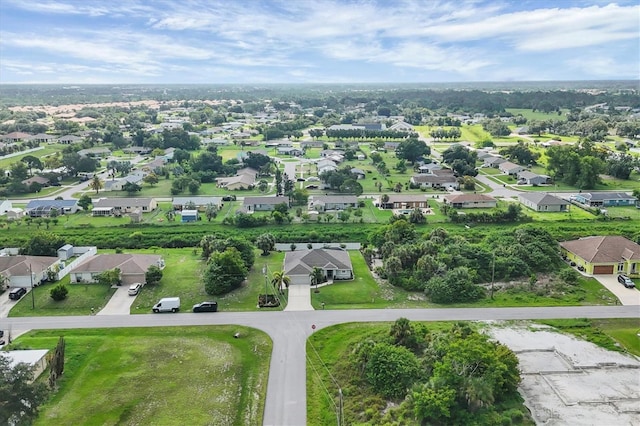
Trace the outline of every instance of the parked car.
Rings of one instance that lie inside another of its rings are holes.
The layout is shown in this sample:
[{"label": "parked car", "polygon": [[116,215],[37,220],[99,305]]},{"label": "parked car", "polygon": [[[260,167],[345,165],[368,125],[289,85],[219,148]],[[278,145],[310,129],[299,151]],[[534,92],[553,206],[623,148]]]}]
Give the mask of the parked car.
[{"label": "parked car", "polygon": [[620,274],[617,278],[618,282],[622,284],[627,288],[634,288],[635,286],[635,284],[628,276]]},{"label": "parked car", "polygon": [[142,287],[142,284],[140,283],[135,283],[131,285],[130,286],[128,290],[128,295],[133,296],[137,295]]},{"label": "parked car", "polygon": [[217,302],[213,301],[205,301],[207,302],[203,302],[193,305],[192,311],[195,312],[217,312],[217,306],[218,308]]},{"label": "parked car", "polygon": [[26,294],[27,291],[26,288],[15,288],[10,291],[9,295],[9,299],[14,300],[19,300],[22,296]]},{"label": "parked car", "polygon": [[180,297],[168,297],[166,298],[162,298],[158,303],[153,306],[152,310],[154,313],[167,312],[178,312],[180,308]]}]

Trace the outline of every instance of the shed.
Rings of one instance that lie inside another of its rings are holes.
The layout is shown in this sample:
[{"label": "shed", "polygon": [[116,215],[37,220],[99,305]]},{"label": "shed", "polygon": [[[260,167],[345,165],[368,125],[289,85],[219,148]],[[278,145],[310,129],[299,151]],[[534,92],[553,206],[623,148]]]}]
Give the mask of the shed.
[{"label": "shed", "polygon": [[61,260],[66,260],[74,256],[73,249],[75,248],[70,244],[65,244],[64,246],[60,247],[57,251],[58,258]]},{"label": "shed", "polygon": [[17,350],[4,352],[0,352],[0,356],[4,356],[8,358],[12,367],[18,364],[22,363],[33,366],[34,380],[38,378],[41,373],[47,368],[47,361],[46,356],[49,351],[45,349],[40,350]]},{"label": "shed", "polygon": [[182,210],[180,214],[181,214],[181,222],[194,222],[198,220],[198,210]]}]

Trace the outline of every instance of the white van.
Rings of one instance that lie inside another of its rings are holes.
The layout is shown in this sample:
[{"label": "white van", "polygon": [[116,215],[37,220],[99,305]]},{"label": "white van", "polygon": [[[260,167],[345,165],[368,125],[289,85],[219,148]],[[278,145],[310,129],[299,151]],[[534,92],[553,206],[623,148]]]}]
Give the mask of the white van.
[{"label": "white van", "polygon": [[162,298],[158,303],[154,305],[152,309],[154,313],[167,312],[175,312],[179,311],[180,307],[180,297],[169,297],[167,298]]}]

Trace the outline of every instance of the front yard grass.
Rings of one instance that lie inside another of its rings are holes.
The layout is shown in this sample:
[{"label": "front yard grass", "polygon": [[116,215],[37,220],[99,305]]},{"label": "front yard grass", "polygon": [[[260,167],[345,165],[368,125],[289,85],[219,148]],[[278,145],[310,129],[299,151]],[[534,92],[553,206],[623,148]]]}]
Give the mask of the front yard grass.
[{"label": "front yard grass", "polygon": [[[258,294],[264,293],[264,277],[262,273],[262,267],[266,262],[270,278],[273,271],[282,269],[284,253],[271,252],[269,256],[260,256],[260,251],[256,250],[256,261],[245,282],[240,288],[222,296],[212,296],[207,294],[201,277],[206,265],[200,256],[200,251],[193,248],[181,248],[183,249],[143,250],[137,250],[136,253],[155,253],[160,254],[164,257],[166,266],[163,272],[163,278],[158,285],[145,285],[130,309],[132,314],[143,314],[150,313],[153,305],[164,297],[173,297],[177,296],[181,298],[181,310],[188,313],[194,304],[208,300],[214,300],[218,302],[218,310],[223,311],[245,311],[260,310],[257,306]],[[273,292],[269,277],[268,287],[269,293]],[[279,310],[284,308],[286,297],[282,297],[283,302]]]},{"label": "front yard grass", "polygon": [[[262,424],[272,342],[264,332],[240,326],[218,326],[214,327],[180,327],[33,331],[16,339],[13,346],[22,349],[54,349],[60,335],[66,340],[64,376],[59,380],[59,388],[42,407],[35,425],[69,424],[211,424]],[[235,332],[241,332],[242,339],[233,339]],[[41,379],[46,380],[46,372]]]},{"label": "front yard grass", "polygon": [[488,288],[486,297],[476,302],[447,305],[440,305],[429,302],[425,295],[421,292],[410,292],[391,285],[384,281],[377,282],[369,270],[361,253],[357,251],[349,251],[354,271],[355,279],[351,281],[337,282],[333,284],[319,288],[319,293],[312,293],[312,306],[316,309],[321,309],[324,301],[324,309],[364,309],[407,308],[464,307],[507,307],[530,306],[563,306],[586,305],[613,305],[617,303],[617,298],[593,278],[581,278],[578,285],[565,287],[562,296],[548,296],[542,284],[532,291],[526,286],[521,286],[508,290],[496,291],[493,300],[489,297]]},{"label": "front yard grass", "polygon": [[43,316],[90,315],[92,307],[96,313],[106,304],[116,291],[108,286],[96,284],[69,284],[69,276],[67,276],[59,282],[65,284],[69,292],[66,299],[58,302],[53,300],[50,296],[50,291],[57,283],[53,284],[49,283],[33,288],[33,299],[36,308],[32,310],[32,296],[29,292],[19,300],[9,313],[9,317]]}]

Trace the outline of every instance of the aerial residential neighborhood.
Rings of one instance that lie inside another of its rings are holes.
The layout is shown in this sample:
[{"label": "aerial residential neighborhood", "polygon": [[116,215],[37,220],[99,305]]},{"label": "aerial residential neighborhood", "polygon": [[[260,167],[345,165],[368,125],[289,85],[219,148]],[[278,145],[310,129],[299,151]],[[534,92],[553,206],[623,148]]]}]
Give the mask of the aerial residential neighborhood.
[{"label": "aerial residential neighborhood", "polygon": [[632,1],[502,2],[400,2],[327,0],[288,2],[101,2],[38,2],[1,1],[2,55],[0,62],[0,423],[11,425],[158,424],[311,425],[606,425],[639,423],[640,314],[640,113],[638,5]]}]

